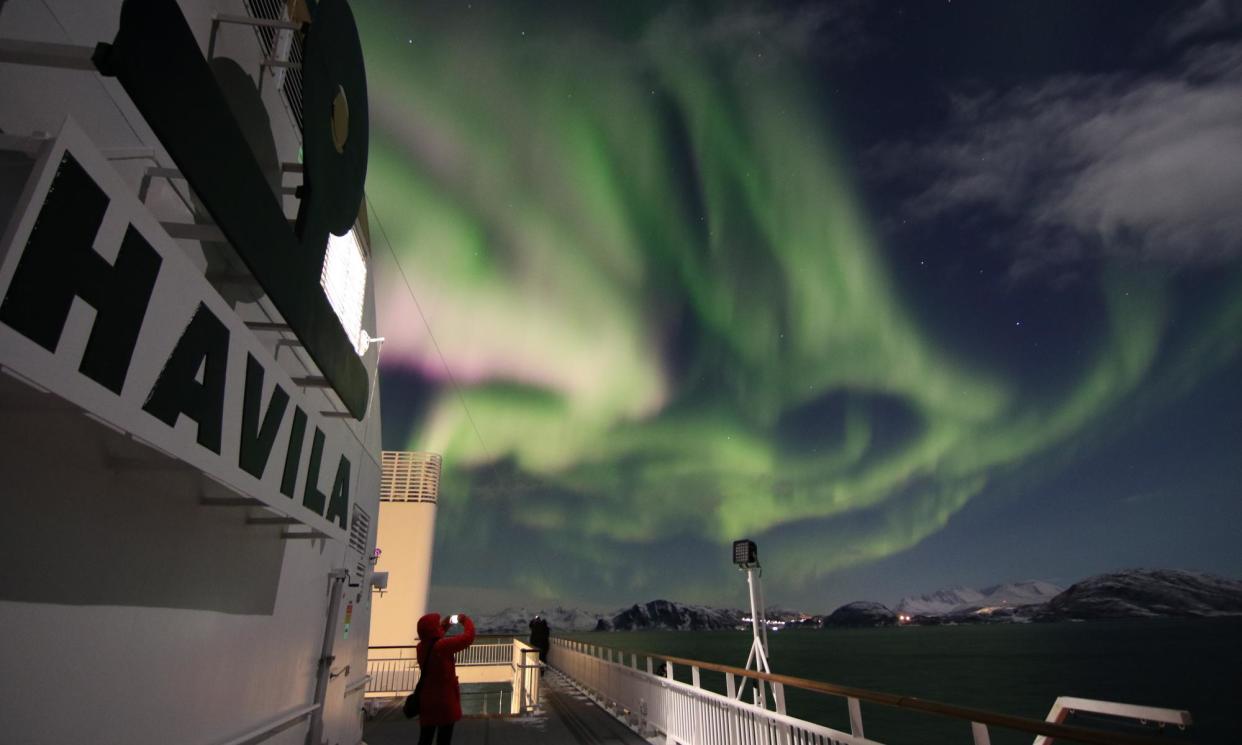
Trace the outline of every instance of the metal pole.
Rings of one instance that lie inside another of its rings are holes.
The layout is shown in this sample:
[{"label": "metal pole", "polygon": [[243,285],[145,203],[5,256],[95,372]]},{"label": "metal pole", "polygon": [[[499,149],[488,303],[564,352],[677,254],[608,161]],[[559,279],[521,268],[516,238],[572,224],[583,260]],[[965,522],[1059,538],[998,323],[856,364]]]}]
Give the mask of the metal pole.
[{"label": "metal pole", "polygon": [[768,664],[770,655],[768,645],[766,617],[766,605],[760,576],[760,578],[756,580],[756,584],[759,602],[759,610],[763,614],[760,625],[762,632],[762,640],[765,663],[765,672],[771,672]]},{"label": "metal pole", "polygon": [[755,640],[761,639],[761,624],[758,610],[757,609],[757,591],[755,579],[755,568],[747,568],[747,575],[749,596],[752,620],[752,633]]},{"label": "metal pole", "polygon": [[[763,638],[765,624],[761,616],[762,608],[760,597],[761,591],[759,580],[756,576],[756,567],[747,567],[747,576],[752,622],[752,654],[748,656],[747,669],[749,669],[751,658],[755,659],[755,671],[770,672],[766,657],[766,651]],[[766,689],[762,680],[755,680],[755,687],[757,696],[756,703],[762,707],[766,707]]]},{"label": "metal pole", "polygon": [[306,745],[320,745],[322,740],[323,718],[323,707],[326,697],[331,665],[335,658],[332,652],[334,646],[342,593],[341,589],[348,577],[348,572],[342,569],[330,572],[329,605],[319,659],[314,703],[319,707],[312,714],[306,737]]},{"label": "metal pole", "polygon": [[519,715],[524,715],[526,712],[525,671],[526,649],[519,649],[519,665],[518,669],[519,685]]}]

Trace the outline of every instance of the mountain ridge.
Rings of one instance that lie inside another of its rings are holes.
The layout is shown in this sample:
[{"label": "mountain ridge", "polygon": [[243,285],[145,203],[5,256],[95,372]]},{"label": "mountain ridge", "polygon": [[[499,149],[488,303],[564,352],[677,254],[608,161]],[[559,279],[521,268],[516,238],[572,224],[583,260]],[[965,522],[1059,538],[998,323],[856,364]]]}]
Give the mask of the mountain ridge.
[{"label": "mountain ridge", "polygon": [[1063,591],[1062,587],[1043,580],[1025,580],[1016,582],[996,584],[980,589],[967,588],[959,586],[938,590],[928,594],[904,597],[893,610],[899,614],[915,616],[950,615],[986,608],[1017,607],[1045,603]]},{"label": "mountain ridge", "polygon": [[[1064,588],[1040,579],[992,585],[979,589],[956,586],[904,598],[892,609],[871,601],[856,601],[842,605],[829,614],[815,615],[773,606],[768,611],[769,620],[783,621],[789,626],[881,626],[899,622],[919,624],[1016,622],[1169,617],[1207,617],[1242,615],[1242,582],[1205,573],[1171,569],[1130,569],[1093,575]],[[476,628],[482,633],[526,633],[530,619],[541,614],[553,629],[561,631],[714,630],[750,627],[748,611],[656,599],[603,613],[558,606],[537,609],[518,607],[476,616]]]}]

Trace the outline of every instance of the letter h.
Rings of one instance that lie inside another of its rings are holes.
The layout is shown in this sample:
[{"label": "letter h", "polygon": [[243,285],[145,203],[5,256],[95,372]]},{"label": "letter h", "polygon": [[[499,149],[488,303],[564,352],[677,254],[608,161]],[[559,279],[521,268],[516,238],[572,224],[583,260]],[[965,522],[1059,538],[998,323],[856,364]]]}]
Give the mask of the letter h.
[{"label": "letter h", "polygon": [[0,320],[42,347],[55,354],[75,296],[94,307],[96,315],[78,370],[119,396],[163,259],[132,225],[128,226],[115,262],[111,265],[92,248],[109,203],[108,197],[69,153],[65,152],[4,299],[0,304]]}]

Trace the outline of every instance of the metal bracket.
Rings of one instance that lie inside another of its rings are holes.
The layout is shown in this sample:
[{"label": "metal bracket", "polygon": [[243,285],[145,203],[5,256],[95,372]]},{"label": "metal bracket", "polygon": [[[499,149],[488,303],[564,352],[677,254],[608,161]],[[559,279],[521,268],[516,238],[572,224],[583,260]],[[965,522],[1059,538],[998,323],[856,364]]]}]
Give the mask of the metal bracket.
[{"label": "metal bracket", "polygon": [[238,507],[245,507],[262,506],[264,503],[259,500],[247,497],[213,497],[201,496],[199,500],[200,505],[207,506]]},{"label": "metal bracket", "polygon": [[96,51],[96,47],[10,39],[0,39],[0,62],[86,71],[97,71],[93,58]]},{"label": "metal bracket", "polygon": [[250,525],[293,525],[298,524],[301,522],[294,518],[282,516],[248,516],[245,522]]},{"label": "metal bracket", "polygon": [[226,14],[218,14],[213,17],[209,39],[208,49],[206,57],[208,61],[214,58],[214,53],[216,38],[222,24],[244,25],[282,30],[292,30],[296,31],[302,29],[302,24],[290,21],[283,21]]},{"label": "metal bracket", "polygon": [[281,532],[281,538],[287,540],[295,540],[306,539],[311,540],[320,539],[324,539],[328,537],[327,535],[315,530],[311,530],[306,532],[285,530]]},{"label": "metal bracket", "polygon": [[37,158],[42,149],[51,139],[37,136],[20,136],[0,133],[0,150],[20,152],[32,158]]},{"label": "metal bracket", "polygon": [[292,377],[292,383],[301,387],[329,388],[332,384],[325,377],[317,376]]},{"label": "metal bracket", "polygon": [[160,222],[161,227],[174,239],[181,239],[211,242],[226,242],[226,236],[216,224],[208,224],[173,222]]},{"label": "metal bracket", "polygon": [[252,331],[265,331],[288,332],[292,330],[291,327],[284,323],[272,322],[249,321],[244,324]]}]

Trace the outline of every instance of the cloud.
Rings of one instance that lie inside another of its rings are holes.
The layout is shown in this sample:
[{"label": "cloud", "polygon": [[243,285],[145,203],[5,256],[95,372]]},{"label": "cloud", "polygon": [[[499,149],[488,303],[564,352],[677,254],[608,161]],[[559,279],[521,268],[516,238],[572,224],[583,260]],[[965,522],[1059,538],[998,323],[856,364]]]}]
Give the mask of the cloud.
[{"label": "cloud", "polygon": [[876,153],[883,175],[922,182],[906,206],[913,216],[927,219],[985,207],[1016,222],[1017,229],[1005,238],[1019,253],[1014,266],[1027,269],[1100,255],[1190,265],[1216,264],[1242,255],[1242,95],[1242,44],[1223,43],[1192,50],[1172,74],[1067,76],[1008,92],[956,100],[949,132],[936,140],[882,146]]},{"label": "cloud", "polygon": [[1168,24],[1166,34],[1167,41],[1173,44],[1226,32],[1236,31],[1242,24],[1242,3],[1238,0],[1202,0],[1197,6],[1179,15]]}]

